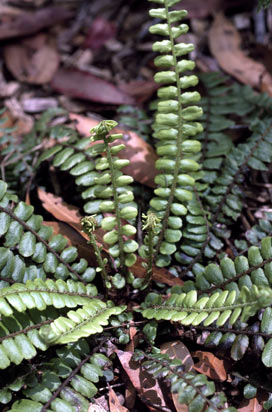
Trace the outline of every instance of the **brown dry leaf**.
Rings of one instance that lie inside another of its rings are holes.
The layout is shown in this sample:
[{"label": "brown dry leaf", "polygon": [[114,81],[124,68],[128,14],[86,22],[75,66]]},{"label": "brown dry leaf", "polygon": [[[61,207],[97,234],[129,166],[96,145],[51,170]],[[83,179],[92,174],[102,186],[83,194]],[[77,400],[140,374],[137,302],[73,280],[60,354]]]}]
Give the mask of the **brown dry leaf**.
[{"label": "brown dry leaf", "polygon": [[8,68],[17,80],[33,84],[44,84],[50,82],[59,65],[59,56],[56,48],[43,33],[21,41],[15,44],[7,45],[4,49],[4,56],[6,64]]},{"label": "brown dry leaf", "polygon": [[[70,226],[74,228],[81,236],[83,238],[89,241],[89,237],[86,233],[82,231],[81,220],[82,218],[77,207],[69,205],[63,201],[63,199],[51,193],[49,193],[38,187],[38,196],[42,203],[44,208],[49,212],[57,219],[68,224]],[[102,238],[104,233],[101,229],[97,229],[95,232],[97,239],[98,243],[103,244]],[[106,251],[107,249],[104,247]]]},{"label": "brown dry leaf", "polygon": [[15,127],[13,134],[18,139],[18,143],[21,139],[21,135],[27,134],[31,131],[33,127],[34,121],[32,117],[28,115],[26,115],[22,109],[20,102],[14,97],[5,100],[5,106],[7,110],[3,113],[3,118],[9,117],[9,122],[11,122],[9,127]]},{"label": "brown dry leaf", "polygon": [[62,94],[72,97],[104,103],[111,104],[134,104],[134,99],[113,84],[108,81],[94,75],[87,71],[76,69],[70,69],[60,68],[55,74],[52,80],[51,85],[53,88]]},{"label": "brown dry leaf", "polygon": [[263,411],[262,405],[258,402],[257,398],[255,398],[248,400],[244,399],[238,409],[239,412],[259,412]]},{"label": "brown dry leaf", "polygon": [[156,405],[163,407],[167,406],[166,405],[164,397],[160,387],[158,381],[155,379],[143,369],[140,363],[132,360],[133,352],[126,352],[119,350],[115,351],[124,370],[128,376],[132,384],[137,391],[144,403],[145,400],[150,410],[154,412],[160,412],[156,409]]},{"label": "brown dry leaf", "polygon": [[[154,180],[157,173],[155,166],[155,161],[157,160],[157,156],[153,148],[134,132],[124,130],[120,128],[114,128],[114,133],[123,133],[126,148],[120,152],[120,157],[122,157],[130,160],[130,164],[123,169],[123,172],[133,177],[136,181],[151,187],[155,187]],[[76,128],[79,133],[89,137],[90,134],[90,129],[97,125],[100,122],[96,119],[89,118],[79,115],[70,113],[70,119],[76,121]]]},{"label": "brown dry leaf", "polygon": [[[180,359],[185,367],[186,372],[190,371],[194,367],[194,363],[191,355],[188,349],[182,342],[178,341],[173,341],[171,342],[166,342],[162,345],[160,347],[161,352],[166,354],[172,359],[177,358],[175,359]],[[177,412],[187,412],[188,410],[188,406],[181,404],[178,400],[178,394],[172,394],[173,403],[174,403]]]},{"label": "brown dry leaf", "polygon": [[209,43],[212,54],[217,60],[222,69],[233,76],[240,81],[251,86],[267,92],[268,94],[272,95],[272,78],[262,63],[256,62],[247,56],[241,49],[241,38],[239,33],[231,22],[220,12],[216,16],[209,33]]},{"label": "brown dry leaf", "polygon": [[112,387],[109,386],[108,390],[109,392],[109,404],[110,412],[129,412],[129,410],[125,407],[121,405],[119,400],[116,394],[112,388]]},{"label": "brown dry leaf", "polygon": [[227,379],[227,373],[226,369],[224,365],[224,361],[219,359],[214,355],[210,352],[197,351],[192,353],[192,356],[195,357],[199,358],[199,362],[195,363],[194,368],[194,369],[200,373],[204,374],[210,378],[214,380],[219,380],[223,382]]}]

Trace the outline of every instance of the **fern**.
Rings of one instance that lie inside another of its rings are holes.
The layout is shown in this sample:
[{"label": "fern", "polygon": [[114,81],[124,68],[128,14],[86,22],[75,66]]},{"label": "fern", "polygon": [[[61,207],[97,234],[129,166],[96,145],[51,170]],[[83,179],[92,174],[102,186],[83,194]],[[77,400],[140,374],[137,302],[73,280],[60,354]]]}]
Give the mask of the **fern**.
[{"label": "fern", "polygon": [[[136,347],[134,358],[154,378],[164,382],[190,412],[233,411],[240,401],[238,395],[228,400],[221,389],[230,394],[230,379],[222,384],[210,381],[203,375],[187,370],[180,360],[161,353],[157,346],[173,335],[215,351],[218,357],[233,359],[229,371],[246,399],[257,397],[260,392],[266,396],[262,406],[268,410],[271,406],[271,387],[265,380],[272,363],[272,247],[270,214],[244,233],[236,234],[244,223],[243,214],[252,177],[265,179],[272,159],[271,98],[265,94],[256,94],[251,88],[233,83],[230,78],[214,73],[199,75],[204,95],[201,101],[199,92],[190,88],[198,86],[198,77],[191,73],[195,64],[185,57],[194,49],[192,44],[178,43],[177,39],[188,31],[188,26],[181,21],[187,17],[186,11],[175,8],[179,0],[152,0],[159,5],[149,11],[156,23],[150,27],[151,35],[163,37],[153,43],[153,51],[160,54],[154,59],[158,70],[154,80],[159,84],[158,99],[151,104],[156,110],[152,131],[158,156],[154,195],[149,206],[144,200],[140,208],[143,222],[137,221],[138,211],[132,177],[124,174],[121,169],[130,162],[121,156],[125,145],[122,135],[114,133],[115,120],[104,120],[91,130],[91,138],[80,138],[72,129],[49,125],[59,110],[42,114],[31,134],[17,147],[8,144],[10,130],[1,138],[2,178],[0,188],[0,402],[11,412],[34,410],[38,412],[64,410],[69,412],[86,411],[106,382],[118,379],[120,366],[112,371],[119,346],[128,344],[136,333],[129,349]],[[34,187],[42,162],[50,163],[54,168],[71,176],[80,193],[85,216],[81,222],[97,261],[96,267],[89,267],[75,246],[67,247],[67,240],[60,234],[54,236],[51,229],[43,223],[43,218],[34,213],[34,208],[18,199],[19,186]],[[145,134],[151,122],[137,109],[126,108],[126,114],[138,116],[139,120],[129,125]],[[173,278],[181,276],[184,281],[167,290],[165,284],[152,282],[157,274],[164,280],[168,272]],[[239,374],[244,365],[253,355],[257,369],[244,377]],[[97,229],[103,232],[103,247],[97,243]],[[47,150],[47,136],[57,141]],[[236,142],[235,130],[244,131]],[[148,402],[148,391],[140,400]]]},{"label": "fern", "polygon": [[70,344],[60,348],[56,351],[56,355],[52,357],[45,363],[39,366],[38,370],[41,376],[39,380],[36,369],[33,371],[29,370],[24,376],[24,382],[17,384],[13,381],[5,386],[0,393],[0,398],[4,391],[11,396],[19,390],[23,391],[23,399],[13,403],[11,411],[15,411],[19,410],[22,412],[29,410],[29,408],[35,408],[40,411],[44,411],[60,409],[70,412],[74,412],[76,407],[87,412],[89,407],[89,403],[88,399],[96,394],[98,390],[96,384],[102,379],[111,380],[113,375],[111,371],[111,362],[106,356],[94,352],[86,341],[81,339],[75,344]]},{"label": "fern", "polygon": [[176,359],[170,359],[168,355],[159,353],[149,354],[141,353],[135,354],[135,359],[139,360],[148,359],[142,363],[143,367],[151,374],[157,378],[162,378],[171,383],[171,392],[178,393],[178,399],[181,404],[187,405],[189,410],[202,411],[204,407],[206,411],[217,411],[233,412],[237,410],[234,408],[224,408],[224,404],[226,400],[224,393],[215,393],[215,387],[213,382],[209,382],[206,376],[201,374],[197,374],[192,372],[185,372],[184,367],[181,361]]},{"label": "fern", "polygon": [[180,57],[185,55],[194,49],[192,44],[175,43],[175,39],[188,31],[188,26],[184,24],[175,25],[172,23],[179,23],[186,15],[186,11],[172,11],[168,8],[177,3],[177,1],[160,2],[164,8],[150,9],[150,16],[162,19],[163,23],[151,26],[150,32],[167,38],[167,40],[158,41],[153,44],[153,51],[161,53],[154,61],[156,66],[168,70],[162,70],[155,75],[155,81],[164,84],[170,84],[170,86],[160,87],[158,94],[159,100],[157,106],[157,113],[155,122],[153,126],[153,136],[158,139],[157,150],[159,158],[155,164],[160,173],[156,176],[155,181],[158,187],[154,192],[156,196],[150,202],[152,210],[162,221],[155,252],[157,266],[166,266],[170,264],[171,260],[170,256],[176,251],[176,244],[182,236],[181,226],[182,222],[181,216],[186,215],[188,209],[182,204],[192,199],[192,187],[195,181],[193,175],[200,168],[195,159],[195,153],[199,153],[200,145],[197,140],[192,140],[190,136],[195,136],[202,128],[201,124],[195,121],[202,115],[202,109],[193,104],[199,101],[200,97],[198,92],[183,92],[183,90],[194,86],[198,83],[198,79],[195,75],[181,76],[183,72],[194,69],[194,63],[189,60],[181,60]]}]

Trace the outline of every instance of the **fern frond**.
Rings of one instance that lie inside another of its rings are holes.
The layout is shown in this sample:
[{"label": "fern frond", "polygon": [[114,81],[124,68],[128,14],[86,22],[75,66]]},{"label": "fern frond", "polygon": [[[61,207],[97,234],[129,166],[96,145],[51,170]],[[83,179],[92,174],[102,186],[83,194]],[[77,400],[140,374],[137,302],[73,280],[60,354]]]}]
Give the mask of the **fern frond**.
[{"label": "fern frond", "polygon": [[196,290],[191,291],[187,293],[177,294],[173,294],[163,302],[161,296],[154,293],[149,294],[142,306],[142,315],[148,319],[165,320],[169,320],[179,322],[184,325],[198,325],[203,322],[203,326],[208,326],[215,322],[217,326],[222,326],[227,322],[232,325],[240,318],[242,322],[246,322],[249,317],[255,315],[259,309],[269,305],[272,294],[271,288],[257,288],[254,284],[250,290],[245,285],[239,294],[234,291],[214,292],[210,297],[206,296],[198,299]]},{"label": "fern frond", "polygon": [[[88,262],[84,259],[77,260],[78,254],[76,247],[67,247],[67,239],[59,234],[52,237],[52,228],[42,224],[43,220],[41,216],[35,215],[33,206],[28,205],[23,202],[18,202],[17,198],[7,193],[7,186],[5,182],[0,181],[0,238],[4,245],[0,249],[0,267],[1,287],[5,287],[9,281],[24,282],[28,279],[33,279],[37,277],[44,279],[52,274],[57,278],[66,279],[70,277],[74,279],[78,279],[84,282],[89,282],[93,280],[95,276],[95,269],[88,267]],[[93,285],[93,293],[96,294],[96,287]]]},{"label": "fern frond", "polygon": [[[45,136],[47,136],[51,139],[57,139],[70,136],[75,136],[75,132],[72,128],[68,128],[62,125],[54,126],[50,125],[51,120],[55,117],[66,113],[62,108],[54,108],[45,111],[35,123],[31,131],[25,135],[23,139],[17,137],[16,128],[8,129],[4,128],[3,134],[0,138],[1,177],[9,186],[9,190],[16,190],[23,198],[26,190],[31,190],[31,184],[37,172],[37,163],[38,157],[46,143]],[[1,122],[0,125],[1,130]]]},{"label": "fern frond", "polygon": [[103,326],[108,324],[109,316],[121,314],[127,306],[107,307],[106,303],[98,300],[93,300],[76,311],[69,311],[65,317],[59,317],[49,325],[43,326],[40,331],[40,334],[46,343],[63,344],[78,341],[81,337],[86,337],[92,334],[103,332]]},{"label": "fern frond", "polygon": [[[65,343],[77,341],[81,338],[96,333],[101,333],[103,330],[102,326],[107,324],[109,317],[114,314],[120,314],[126,306],[113,307],[111,303],[107,304],[93,297],[92,286],[69,280],[65,282],[59,279],[55,282],[51,280],[42,281],[40,278],[33,281],[28,281],[24,284],[14,284],[8,288],[0,289],[0,313],[2,317],[0,323],[0,359],[0,369],[4,369],[12,362],[19,364],[24,359],[32,359],[36,354],[36,348],[46,350],[49,344],[56,343]],[[70,311],[64,316],[59,316],[61,308],[74,308],[82,305],[82,309],[75,311]],[[14,321],[17,325],[14,331]],[[52,310],[53,306],[57,311]]]},{"label": "fern frond", "polygon": [[235,290],[238,292],[242,286],[246,286],[251,289],[252,285],[261,286],[267,286],[271,287],[272,277],[272,254],[271,237],[266,237],[262,239],[260,247],[252,246],[248,249],[248,257],[242,256],[237,256],[233,261],[229,258],[225,258],[220,261],[220,265],[214,264],[210,264],[196,276],[195,283],[196,288],[203,292],[208,291],[210,292],[218,288],[225,288],[229,290]]},{"label": "fern frond", "polygon": [[[101,226],[107,233],[103,237],[104,241],[109,245],[109,253],[115,260],[115,264],[122,274],[126,276],[127,272],[126,267],[132,266],[136,261],[136,256],[134,252],[138,249],[138,243],[132,239],[125,239],[124,236],[131,236],[136,233],[136,229],[133,224],[134,220],[137,215],[137,205],[133,202],[134,196],[129,184],[133,182],[133,178],[122,173],[121,170],[125,165],[129,164],[128,160],[115,157],[125,146],[122,144],[109,145],[116,140],[123,137],[119,134],[108,134],[117,124],[115,121],[102,121],[96,127],[91,130],[92,138],[94,142],[103,140],[103,143],[96,143],[92,148],[99,154],[106,151],[106,157],[99,158],[96,163],[96,169],[104,172],[94,180],[95,185],[92,187],[93,195],[98,203],[100,212],[115,212],[115,216],[105,217],[102,219]],[[122,219],[128,220],[130,224],[123,224]]]},{"label": "fern frond", "polygon": [[184,367],[181,360],[177,359],[172,359],[166,354],[157,353],[147,354],[139,352],[134,355],[136,360],[146,360],[142,362],[142,365],[147,372],[156,378],[163,378],[171,383],[171,393],[178,393],[178,399],[180,404],[187,405],[189,409],[199,412],[203,411],[208,412],[220,412],[218,411],[233,412],[237,411],[234,407],[225,408],[226,397],[222,392],[217,393],[213,382],[209,381],[205,375],[192,372],[185,372]]},{"label": "fern frond", "polygon": [[159,3],[163,8],[149,10],[152,17],[161,18],[163,22],[150,27],[150,32],[167,38],[167,40],[158,41],[153,44],[153,51],[161,53],[155,60],[155,65],[160,68],[167,69],[156,73],[155,82],[170,86],[161,87],[158,91],[159,98],[153,136],[158,139],[157,150],[159,158],[155,164],[160,173],[155,179],[158,188],[154,190],[155,196],[150,203],[153,212],[157,214],[162,220],[162,226],[156,247],[156,265],[165,267],[171,263],[171,256],[176,250],[176,244],[181,238],[182,217],[188,212],[185,206],[192,197],[192,188],[195,182],[194,175],[199,169],[199,165],[196,160],[196,155],[200,150],[200,142],[191,138],[202,130],[201,124],[195,121],[202,115],[202,109],[194,104],[200,100],[199,92],[183,92],[183,90],[194,86],[198,83],[198,78],[194,75],[180,76],[184,71],[193,70],[195,65],[192,61],[179,59],[193,50],[194,45],[181,43],[175,45],[175,39],[189,30],[186,24],[173,25],[179,23],[187,14],[184,10],[174,11],[168,9],[177,2],[165,0]]},{"label": "fern frond", "polygon": [[[90,404],[90,400],[94,397],[98,390],[96,384],[101,380],[111,380],[113,376],[111,369],[111,362],[104,354],[96,353],[90,349],[89,344],[83,338],[75,344],[70,344],[58,349],[56,357],[52,357],[42,365],[38,365],[38,370],[42,379],[38,378],[35,370],[29,373],[24,382],[24,388],[21,388],[22,394],[22,400],[14,402],[10,411],[14,411],[27,412],[30,408],[36,411],[64,410],[70,412],[74,412],[76,408],[80,408],[80,411],[87,412]],[[15,391],[14,381],[3,388],[10,393]]]}]

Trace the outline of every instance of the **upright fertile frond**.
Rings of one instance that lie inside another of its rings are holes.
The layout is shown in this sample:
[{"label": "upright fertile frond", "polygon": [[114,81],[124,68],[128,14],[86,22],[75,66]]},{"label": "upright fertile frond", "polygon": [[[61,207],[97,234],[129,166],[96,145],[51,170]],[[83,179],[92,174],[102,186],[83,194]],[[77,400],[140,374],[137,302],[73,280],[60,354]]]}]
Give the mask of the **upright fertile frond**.
[{"label": "upright fertile frond", "polygon": [[202,116],[202,109],[194,104],[200,100],[199,92],[187,92],[182,91],[198,84],[198,78],[194,75],[182,75],[183,73],[194,69],[195,63],[189,60],[181,59],[181,56],[186,55],[194,49],[193,44],[175,43],[175,39],[188,31],[188,26],[179,22],[188,14],[183,10],[170,10],[170,7],[179,2],[174,0],[154,1],[164,7],[150,10],[151,17],[162,19],[162,23],[150,27],[150,32],[168,38],[153,44],[153,51],[161,53],[155,60],[155,66],[164,69],[155,75],[155,81],[167,85],[157,90],[159,98],[153,136],[158,139],[157,150],[159,158],[155,164],[160,173],[156,177],[155,181],[158,187],[154,192],[156,196],[150,202],[152,209],[162,220],[162,227],[156,249],[156,262],[158,266],[167,266],[171,260],[170,256],[176,251],[176,244],[181,238],[182,216],[187,214],[186,203],[192,199],[192,188],[195,183],[194,175],[199,169],[195,154],[200,151],[200,142],[191,138],[202,131],[202,125],[195,121]]},{"label": "upright fertile frond", "polygon": [[[126,238],[135,234],[136,230],[133,224],[134,220],[137,215],[137,205],[133,202],[134,196],[129,184],[133,182],[133,178],[122,173],[121,170],[124,166],[129,164],[128,160],[115,157],[124,147],[124,144],[110,145],[117,139],[123,138],[121,134],[108,134],[117,124],[115,121],[103,121],[91,131],[93,142],[104,141],[94,145],[93,150],[99,154],[105,152],[107,157],[99,157],[95,166],[96,170],[102,172],[95,177],[94,181],[94,185],[91,189],[95,200],[88,203],[98,204],[98,209],[93,212],[108,212],[116,215],[102,218],[101,226],[107,233],[103,236],[104,241],[109,245],[109,253],[115,260],[115,264],[123,275],[127,273],[127,267],[134,265],[137,256],[133,253],[138,249],[138,245],[136,241],[132,239]],[[123,224],[122,219],[128,220],[130,224]]]}]

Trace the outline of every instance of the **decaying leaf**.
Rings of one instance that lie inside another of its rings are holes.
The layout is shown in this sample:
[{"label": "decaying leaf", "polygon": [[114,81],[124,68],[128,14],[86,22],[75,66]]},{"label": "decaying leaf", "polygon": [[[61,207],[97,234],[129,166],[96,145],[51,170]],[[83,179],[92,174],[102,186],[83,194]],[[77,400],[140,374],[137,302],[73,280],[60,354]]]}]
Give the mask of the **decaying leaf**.
[{"label": "decaying leaf", "polygon": [[116,394],[110,385],[108,389],[109,391],[109,404],[110,412],[129,412],[129,410],[125,407],[121,405],[119,400]]},{"label": "decaying leaf", "polygon": [[263,411],[262,405],[258,402],[257,398],[255,398],[248,400],[244,399],[238,409],[239,412],[259,412]]},{"label": "decaying leaf", "polygon": [[34,84],[44,84],[49,82],[57,69],[59,64],[59,56],[57,51],[53,44],[50,43],[47,37],[43,34],[36,35],[37,36],[23,40],[15,44],[7,45],[4,49],[4,56],[6,64],[8,68],[14,76],[17,79],[23,82]]},{"label": "decaying leaf", "polygon": [[134,101],[132,97],[123,92],[114,85],[109,82],[94,75],[86,71],[75,69],[66,69],[62,68],[57,71],[52,80],[51,85],[54,89],[63,94],[72,97],[103,103],[120,105],[118,104],[133,104]]},{"label": "decaying leaf", "polygon": [[197,351],[192,353],[192,357],[196,357],[200,360],[196,364],[195,362],[194,369],[200,373],[204,374],[210,378],[214,380],[219,380],[223,382],[227,379],[227,373],[226,369],[224,365],[224,361],[218,358],[210,352]]},{"label": "decaying leaf", "polygon": [[230,74],[243,83],[247,84],[260,90],[272,95],[272,77],[268,72],[262,63],[256,62],[247,56],[241,49],[241,38],[239,33],[231,22],[221,13],[217,13],[209,33],[209,43],[211,51],[214,56],[223,70]]},{"label": "decaying leaf", "polygon": [[116,34],[117,30],[115,24],[102,17],[98,16],[100,17],[95,18],[90,27],[87,33],[85,41],[83,47],[92,49],[92,50],[96,51],[100,50],[103,45],[110,39],[114,38]]},{"label": "decaying leaf", "polygon": [[[152,146],[145,142],[137,133],[130,131],[126,131],[120,128],[115,128],[114,133],[122,133],[126,146],[124,150],[120,152],[119,156],[130,160],[130,164],[123,169],[123,172],[133,177],[136,181],[151,187],[155,187],[154,180],[157,172],[155,168],[155,161],[157,160],[157,156]],[[90,129],[97,125],[100,121],[76,114],[70,114],[70,119],[76,121],[76,127],[78,132],[86,136],[90,135]]]},{"label": "decaying leaf", "polygon": [[150,410],[154,412],[160,412],[156,409],[156,405],[160,406],[165,407],[166,405],[163,394],[159,385],[158,381],[155,379],[143,369],[140,363],[132,360],[133,352],[125,352],[120,350],[116,350],[116,353],[123,368],[127,375],[143,401],[145,401]]}]

